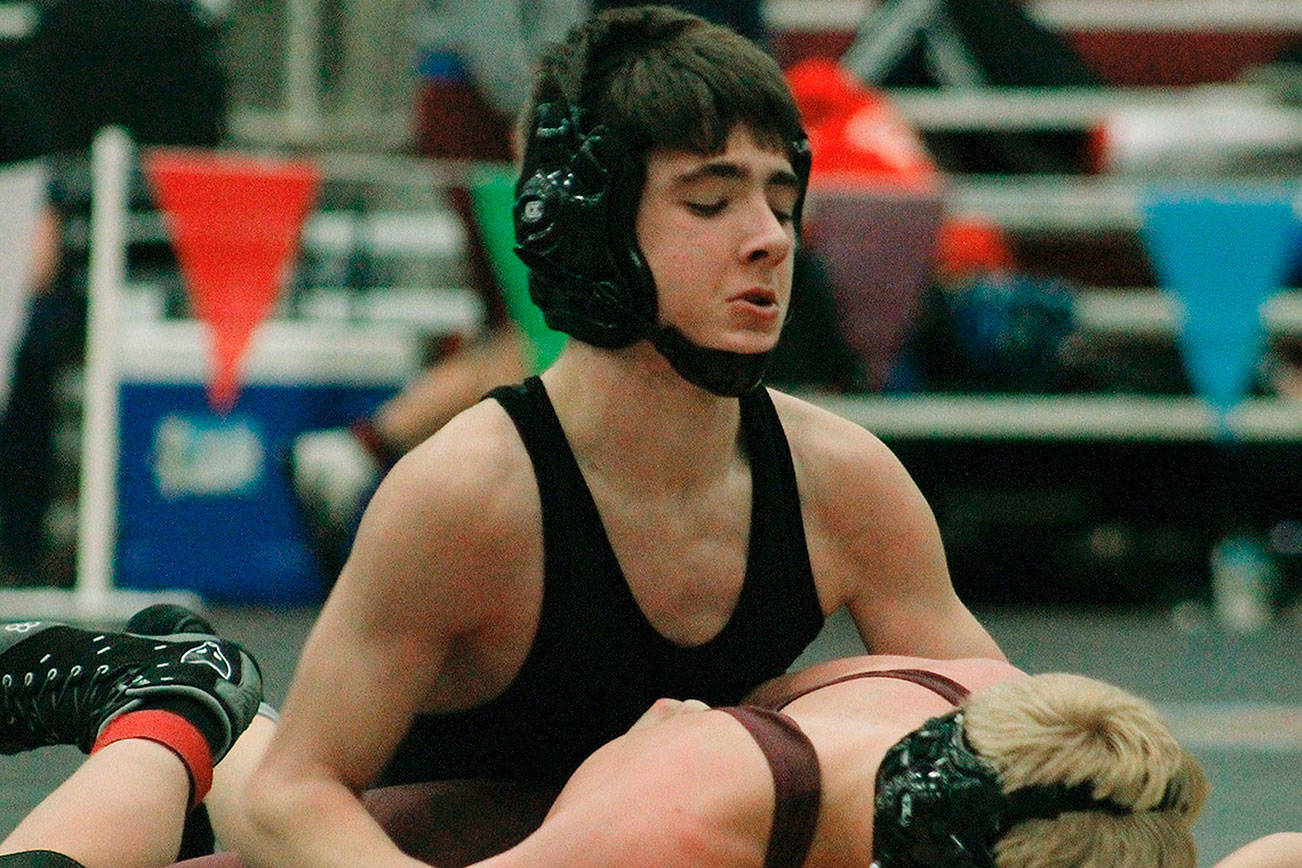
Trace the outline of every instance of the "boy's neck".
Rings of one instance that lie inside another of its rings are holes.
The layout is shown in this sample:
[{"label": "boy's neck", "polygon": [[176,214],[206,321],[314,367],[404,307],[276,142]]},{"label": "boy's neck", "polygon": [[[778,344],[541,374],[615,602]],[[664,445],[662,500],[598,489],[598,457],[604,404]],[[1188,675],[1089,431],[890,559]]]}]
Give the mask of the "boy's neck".
[{"label": "boy's neck", "polygon": [[739,400],[715,396],[687,382],[645,340],[622,350],[603,350],[572,341],[553,367],[542,378],[572,448],[579,457],[604,464],[603,456],[616,457],[650,484],[658,477],[679,479],[727,467],[736,459],[740,419]]}]

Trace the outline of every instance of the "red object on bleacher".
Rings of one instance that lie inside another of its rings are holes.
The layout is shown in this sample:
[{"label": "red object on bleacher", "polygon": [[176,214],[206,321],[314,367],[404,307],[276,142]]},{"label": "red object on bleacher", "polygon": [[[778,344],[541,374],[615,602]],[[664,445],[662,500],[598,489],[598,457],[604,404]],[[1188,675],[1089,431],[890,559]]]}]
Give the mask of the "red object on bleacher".
[{"label": "red object on bleacher", "polygon": [[786,74],[802,116],[813,154],[811,184],[817,186],[870,186],[885,185],[914,190],[931,190],[941,181],[941,173],[927,152],[920,136],[883,94],[862,84],[833,58],[809,58],[789,68]]},{"label": "red object on bleacher", "polygon": [[941,225],[937,238],[936,267],[938,275],[945,279],[962,280],[990,272],[1009,272],[1015,270],[1017,266],[1011,243],[1005,231],[992,221],[975,217],[951,217]]}]

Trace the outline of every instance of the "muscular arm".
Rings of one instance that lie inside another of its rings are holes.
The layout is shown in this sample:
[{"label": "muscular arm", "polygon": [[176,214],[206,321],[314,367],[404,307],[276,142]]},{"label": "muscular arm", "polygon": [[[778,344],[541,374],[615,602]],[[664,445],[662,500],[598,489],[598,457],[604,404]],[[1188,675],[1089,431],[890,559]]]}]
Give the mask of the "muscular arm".
[{"label": "muscular arm", "polygon": [[950,578],[940,535],[933,513],[905,468],[883,443],[862,428],[788,396],[774,394],[796,462],[811,558],[826,612],[846,605],[869,652],[947,659],[973,657],[1005,659],[995,642],[957,596]]},{"label": "muscular arm", "polygon": [[[503,611],[502,592],[515,578],[512,558],[501,556],[499,532],[490,528],[513,526],[494,511],[503,507],[483,493],[502,481],[462,446],[444,447],[437,438],[399,463],[378,491],[361,525],[353,553],[308,639],[283,711],[282,723],[247,788],[252,823],[245,839],[235,843],[250,864],[272,866],[410,865],[362,807],[357,794],[372,783],[417,713],[442,706],[471,705],[488,698],[477,693],[493,683],[492,645],[497,639],[492,620]],[[455,420],[446,443],[488,443],[484,430],[463,431]]]},{"label": "muscular arm", "polygon": [[940,534],[930,507],[898,461],[890,454],[872,485],[886,488],[884,499],[895,507],[878,518],[874,525],[848,533],[866,573],[846,604],[866,645],[876,654],[900,654],[945,659],[980,657],[1005,659],[996,643],[957,596],[949,574]]}]

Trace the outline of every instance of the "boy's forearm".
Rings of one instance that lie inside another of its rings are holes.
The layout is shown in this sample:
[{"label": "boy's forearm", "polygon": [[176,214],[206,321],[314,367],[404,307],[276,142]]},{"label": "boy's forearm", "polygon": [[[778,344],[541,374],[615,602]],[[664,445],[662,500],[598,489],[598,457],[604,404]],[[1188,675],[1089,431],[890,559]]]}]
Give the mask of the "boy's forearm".
[{"label": "boy's forearm", "polygon": [[341,783],[324,779],[278,782],[273,777],[253,778],[246,792],[248,803],[247,822],[238,830],[239,840],[230,842],[251,868],[322,868],[365,865],[377,868],[411,868],[422,864],[404,855],[392,842],[351,791]]}]

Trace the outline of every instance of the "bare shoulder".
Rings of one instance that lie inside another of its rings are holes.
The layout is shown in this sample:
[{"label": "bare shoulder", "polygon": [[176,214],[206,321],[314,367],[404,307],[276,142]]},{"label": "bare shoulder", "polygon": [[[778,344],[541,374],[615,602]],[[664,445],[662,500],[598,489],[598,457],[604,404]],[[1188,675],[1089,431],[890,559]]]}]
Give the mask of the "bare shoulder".
[{"label": "bare shoulder", "polygon": [[[499,589],[508,594],[529,554],[541,545],[538,496],[530,460],[509,418],[495,402],[483,402],[460,414],[432,437],[403,457],[384,479],[367,509],[337,590],[347,591],[359,581],[368,594],[392,593],[405,599],[407,610],[446,612],[449,605],[466,604],[466,595],[487,593]],[[465,582],[466,575],[475,575],[479,581]]]},{"label": "bare shoulder", "polygon": [[792,452],[811,561],[825,601],[845,602],[865,591],[865,581],[917,583],[920,573],[948,581],[938,531],[931,509],[904,466],[883,442],[861,426],[792,396],[772,393]]},{"label": "bare shoulder", "polygon": [[375,507],[382,512],[392,508],[411,516],[427,516],[447,531],[464,526],[478,540],[490,540],[497,534],[510,534],[529,518],[529,504],[538,504],[530,460],[511,420],[495,402],[485,401],[461,413],[435,434],[405,456],[388,474],[374,498]]},{"label": "bare shoulder", "polygon": [[1238,849],[1216,864],[1212,868],[1302,868],[1302,832],[1279,832],[1257,839]]},{"label": "bare shoulder", "polygon": [[896,496],[902,491],[912,492],[915,488],[906,470],[889,448],[865,428],[806,401],[787,394],[770,390],[792,453],[803,503],[833,509],[848,503],[862,503],[863,496]]},{"label": "bare shoulder", "polygon": [[805,400],[770,388],[769,393],[783,425],[784,431],[793,451],[830,460],[842,457],[856,456],[862,461],[865,449],[870,455],[878,451],[890,454],[881,441],[861,426]]},{"label": "bare shoulder", "polygon": [[435,471],[452,481],[469,473],[471,483],[481,474],[489,472],[518,472],[527,469],[529,459],[515,427],[503,408],[496,401],[484,400],[458,414],[433,435],[409,452],[395,468],[405,465],[418,472]]},{"label": "bare shoulder", "polygon": [[792,450],[811,566],[825,613],[846,605],[867,648],[879,652],[910,653],[942,658],[982,656],[1003,657],[996,644],[961,602],[952,585],[939,528],[932,509],[903,464],[879,439],[858,425],[789,395],[772,393]]},{"label": "bare shoulder", "polygon": [[730,715],[714,710],[692,710],[670,716],[651,725],[638,727],[595,752],[570,779],[541,829],[499,861],[489,860],[484,866],[564,865],[621,868],[653,864],[659,866],[741,866],[758,864],[763,858],[773,806],[772,781],[762,754],[745,730]]},{"label": "bare shoulder", "polygon": [[921,670],[938,674],[952,679],[972,691],[1015,678],[1023,677],[1026,673],[1004,660],[983,657],[979,658],[941,659],[878,654],[854,656],[819,662],[801,670],[778,676],[755,689],[748,697],[748,701],[763,705],[778,702],[794,694],[826,684],[831,681],[864,672],[900,669]]},{"label": "bare shoulder", "polygon": [[[318,710],[312,725],[370,727],[371,754],[361,751],[345,760],[356,765],[358,781],[378,769],[392,747],[381,724],[404,728],[413,712],[473,706],[504,688],[528,651],[541,601],[542,546],[537,494],[527,454],[501,408],[487,403],[475,406],[403,458],[384,479],[365,512],[348,559],[309,636],[296,677],[297,692]],[[328,720],[342,672],[358,672],[349,700],[358,706],[384,709],[353,723]]]}]

